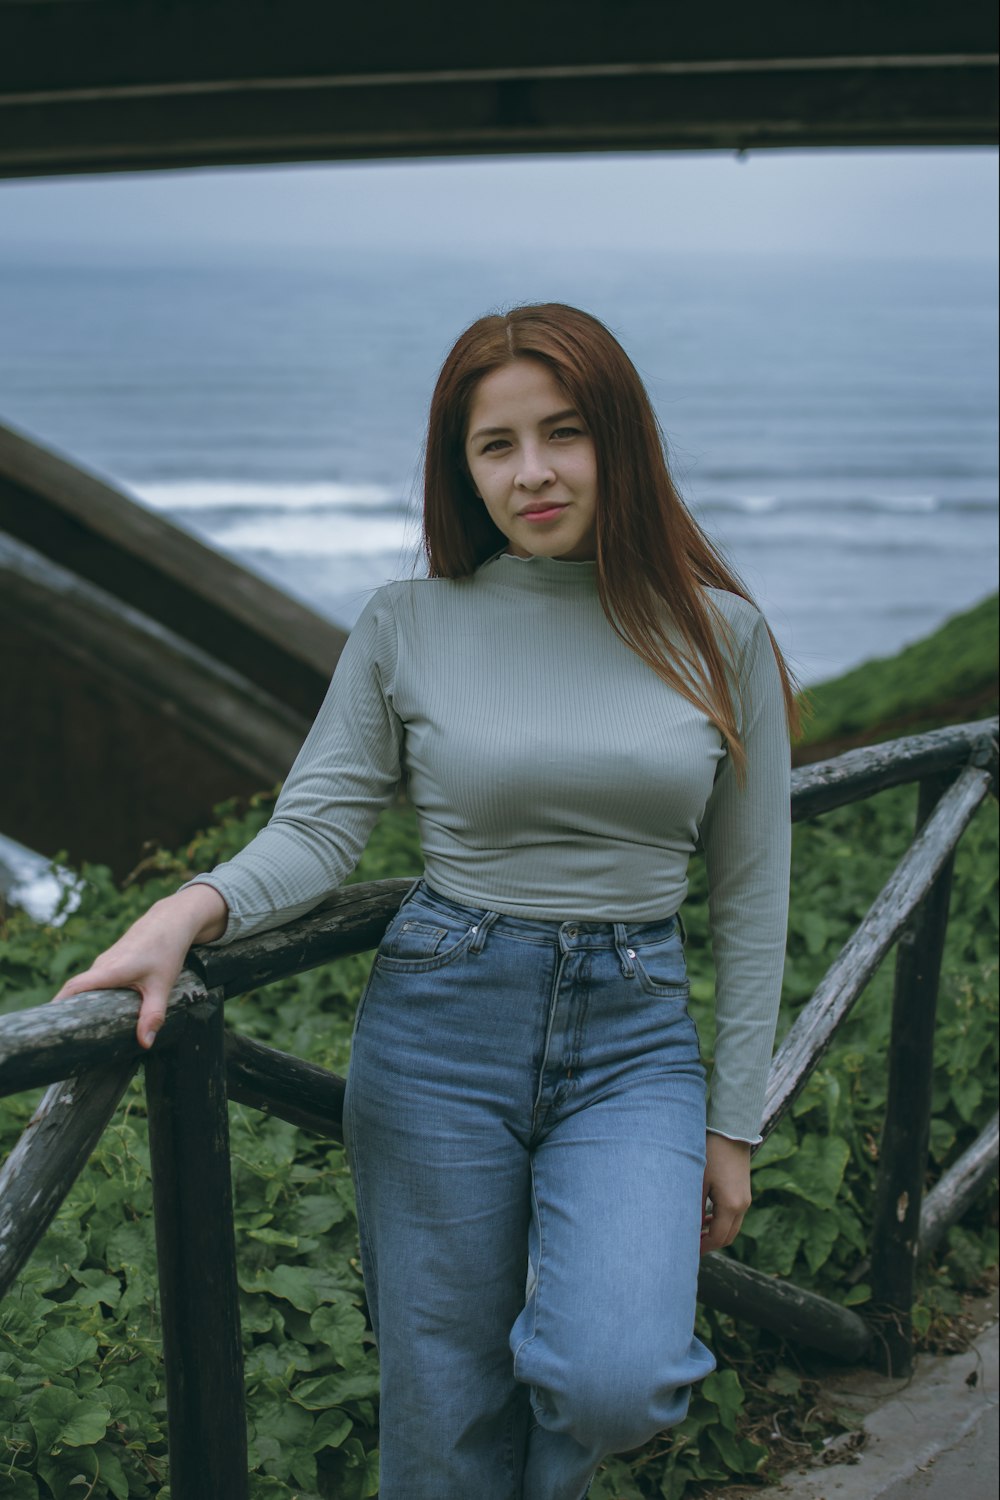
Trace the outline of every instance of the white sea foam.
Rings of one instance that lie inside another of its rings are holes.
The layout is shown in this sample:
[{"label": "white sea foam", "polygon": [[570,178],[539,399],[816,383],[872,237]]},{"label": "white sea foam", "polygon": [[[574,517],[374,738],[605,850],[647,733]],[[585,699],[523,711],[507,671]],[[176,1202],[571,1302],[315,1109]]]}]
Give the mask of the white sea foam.
[{"label": "white sea foam", "polygon": [[750,494],[733,497],[733,503],[740,509],[752,514],[761,514],[770,512],[778,508],[780,504],[779,498],[772,494]]},{"label": "white sea foam", "polygon": [[346,484],[326,481],[310,482],[290,481],[276,482],[223,481],[207,479],[189,479],[174,481],[137,482],[129,485],[131,492],[154,509],[171,511],[232,508],[287,511],[340,507],[349,508],[388,504],[400,497],[387,486],[372,483]]},{"label": "white sea foam", "polygon": [[228,527],[216,527],[211,530],[212,539],[231,551],[254,552],[315,557],[323,555],[338,556],[396,552],[412,539],[412,529],[404,521],[380,517],[293,515],[269,520],[247,521]]}]

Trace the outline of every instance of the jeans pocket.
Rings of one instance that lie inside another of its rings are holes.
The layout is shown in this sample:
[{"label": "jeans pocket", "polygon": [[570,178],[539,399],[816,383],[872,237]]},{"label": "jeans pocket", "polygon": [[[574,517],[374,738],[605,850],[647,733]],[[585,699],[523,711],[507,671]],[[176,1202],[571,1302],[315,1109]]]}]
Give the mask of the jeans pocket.
[{"label": "jeans pocket", "polygon": [[392,923],[384,935],[378,951],[381,956],[403,961],[431,959],[436,955],[448,933],[448,928],[408,916]]},{"label": "jeans pocket", "polygon": [[418,909],[408,903],[389,926],[377,950],[375,961],[376,967],[387,972],[425,973],[444,966],[465,951],[476,931],[476,925]]},{"label": "jeans pocket", "polygon": [[636,944],[631,950],[637,975],[644,990],[653,995],[687,1000],[689,988],[682,942],[679,931],[676,927],[670,934],[657,940]]}]

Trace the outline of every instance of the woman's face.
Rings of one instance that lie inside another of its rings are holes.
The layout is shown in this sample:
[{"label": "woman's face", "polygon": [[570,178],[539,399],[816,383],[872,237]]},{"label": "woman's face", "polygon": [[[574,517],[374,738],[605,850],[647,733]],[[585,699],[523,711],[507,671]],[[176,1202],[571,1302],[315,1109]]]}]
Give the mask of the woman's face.
[{"label": "woman's face", "polygon": [[522,558],[534,555],[567,560],[591,560],[596,554],[597,467],[593,441],[567,395],[546,366],[533,358],[520,358],[482,378],[471,403],[465,447],[466,460],[473,485],[498,529],[509,539],[508,551]]}]

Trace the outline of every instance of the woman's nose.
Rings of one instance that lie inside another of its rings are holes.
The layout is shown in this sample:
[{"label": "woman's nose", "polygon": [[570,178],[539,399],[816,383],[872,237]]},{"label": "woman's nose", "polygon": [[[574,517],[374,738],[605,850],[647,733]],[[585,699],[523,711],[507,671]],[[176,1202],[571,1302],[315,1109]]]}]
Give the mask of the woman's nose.
[{"label": "woman's nose", "polygon": [[515,482],[519,487],[530,490],[540,489],[555,479],[554,473],[544,454],[532,449],[524,449]]}]

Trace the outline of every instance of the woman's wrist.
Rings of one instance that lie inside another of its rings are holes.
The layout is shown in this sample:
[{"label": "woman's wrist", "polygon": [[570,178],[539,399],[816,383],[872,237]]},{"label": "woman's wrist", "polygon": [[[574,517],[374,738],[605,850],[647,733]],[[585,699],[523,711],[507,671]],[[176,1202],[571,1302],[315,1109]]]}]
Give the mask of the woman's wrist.
[{"label": "woman's wrist", "polygon": [[154,904],[150,911],[170,916],[171,921],[176,921],[187,938],[188,945],[212,941],[222,936],[228,924],[229,911],[226,901],[214,887],[205,883],[200,883],[178,891]]}]

